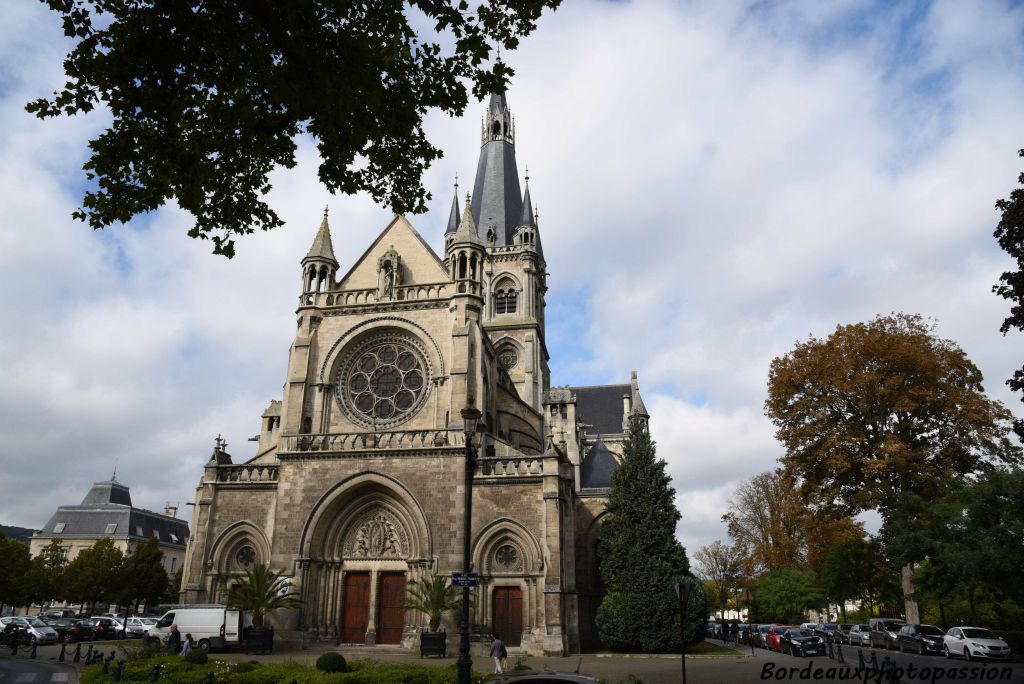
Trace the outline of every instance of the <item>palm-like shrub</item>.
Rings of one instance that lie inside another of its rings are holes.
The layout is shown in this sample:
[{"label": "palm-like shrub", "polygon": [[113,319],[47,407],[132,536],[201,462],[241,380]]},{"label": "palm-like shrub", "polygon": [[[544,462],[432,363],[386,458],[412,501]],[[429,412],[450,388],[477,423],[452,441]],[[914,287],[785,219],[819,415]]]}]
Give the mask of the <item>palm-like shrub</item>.
[{"label": "palm-like shrub", "polygon": [[301,600],[288,592],[288,579],[272,571],[264,564],[256,564],[242,573],[235,574],[232,578],[242,582],[241,586],[230,594],[227,601],[227,607],[249,612],[252,617],[253,625],[258,628],[263,627],[265,615],[271,611],[283,608],[295,608],[301,605]]},{"label": "palm-like shrub", "polygon": [[448,583],[448,578],[442,574],[420,578],[406,585],[406,597],[403,604],[405,609],[419,611],[428,617],[429,627],[430,632],[436,632],[439,627],[443,613],[449,611],[459,609],[461,605],[461,591]]}]

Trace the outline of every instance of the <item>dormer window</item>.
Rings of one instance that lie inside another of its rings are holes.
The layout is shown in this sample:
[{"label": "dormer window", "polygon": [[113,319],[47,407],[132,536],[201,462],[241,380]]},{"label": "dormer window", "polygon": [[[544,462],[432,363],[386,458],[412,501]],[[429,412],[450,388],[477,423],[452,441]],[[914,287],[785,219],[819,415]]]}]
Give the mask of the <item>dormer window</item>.
[{"label": "dormer window", "polygon": [[66,523],[60,522],[54,525],[53,533],[57,534],[62,533],[66,527]]}]

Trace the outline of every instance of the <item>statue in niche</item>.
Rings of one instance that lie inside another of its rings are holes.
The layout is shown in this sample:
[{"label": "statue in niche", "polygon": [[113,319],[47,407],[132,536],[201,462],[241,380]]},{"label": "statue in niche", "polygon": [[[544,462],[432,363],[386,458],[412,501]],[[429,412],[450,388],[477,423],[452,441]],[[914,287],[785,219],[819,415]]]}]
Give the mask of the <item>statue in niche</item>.
[{"label": "statue in niche", "polygon": [[380,298],[395,299],[396,290],[401,284],[401,258],[392,245],[387,252],[378,260],[379,283],[379,288]]}]

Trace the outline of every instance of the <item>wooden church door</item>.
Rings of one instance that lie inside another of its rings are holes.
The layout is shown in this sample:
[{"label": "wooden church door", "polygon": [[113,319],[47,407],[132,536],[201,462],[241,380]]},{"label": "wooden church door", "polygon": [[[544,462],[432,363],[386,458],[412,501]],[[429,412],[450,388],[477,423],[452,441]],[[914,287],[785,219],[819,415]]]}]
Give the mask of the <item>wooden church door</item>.
[{"label": "wooden church door", "polygon": [[368,626],[370,595],[370,575],[367,571],[357,573],[347,573],[344,579],[343,596],[342,643],[365,643],[366,631]]},{"label": "wooden church door", "polygon": [[517,646],[521,645],[522,621],[522,590],[517,587],[495,587],[493,597],[493,619],[492,632],[498,635],[507,646]]},{"label": "wooden church door", "polygon": [[406,581],[405,574],[400,572],[388,572],[380,574],[380,579],[378,599],[378,643],[385,644],[399,644],[404,630],[404,618],[405,612],[402,605],[403,601]]}]

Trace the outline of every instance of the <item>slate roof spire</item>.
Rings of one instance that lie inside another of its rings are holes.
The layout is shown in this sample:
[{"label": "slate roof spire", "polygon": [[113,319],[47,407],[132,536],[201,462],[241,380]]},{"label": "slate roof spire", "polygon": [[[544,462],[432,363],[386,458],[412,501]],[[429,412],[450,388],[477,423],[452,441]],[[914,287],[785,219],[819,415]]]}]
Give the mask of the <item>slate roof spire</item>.
[{"label": "slate roof spire", "polygon": [[525,187],[524,196],[522,202],[522,209],[519,222],[520,226],[525,225],[536,226],[532,203],[530,195],[528,169],[525,178]]},{"label": "slate roof spire", "polygon": [[495,235],[494,246],[513,245],[513,238],[521,216],[522,208],[522,198],[515,155],[515,138],[514,121],[504,92],[491,94],[483,121],[481,133],[481,150],[472,195],[472,215],[481,238],[485,238],[489,230],[493,230]]},{"label": "slate roof spire", "polygon": [[454,188],[455,188],[450,214],[445,234],[451,234],[456,232],[460,222],[459,214],[458,191],[458,177],[456,176]]},{"label": "slate roof spire", "polygon": [[465,208],[454,237],[454,243],[467,242],[480,245],[484,244],[478,233],[472,212],[470,195],[467,192],[466,199]]},{"label": "slate roof spire", "polygon": [[322,221],[309,251],[303,261],[307,259],[320,259],[325,260],[337,265],[337,261],[334,254],[328,220],[328,208],[325,206],[323,217]]}]

